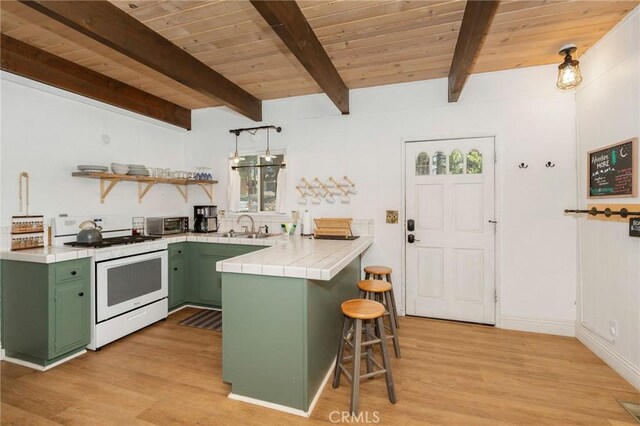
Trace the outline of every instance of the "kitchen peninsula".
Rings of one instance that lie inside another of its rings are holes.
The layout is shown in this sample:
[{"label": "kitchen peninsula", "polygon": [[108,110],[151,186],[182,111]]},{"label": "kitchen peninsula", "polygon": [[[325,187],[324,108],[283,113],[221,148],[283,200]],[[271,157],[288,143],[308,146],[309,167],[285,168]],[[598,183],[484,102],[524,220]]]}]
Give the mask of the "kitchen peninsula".
[{"label": "kitchen peninsula", "polygon": [[356,284],[361,274],[360,256],[373,242],[373,238],[363,237],[353,241],[327,241],[295,237],[286,244],[280,244],[266,249],[218,262],[217,269],[222,272],[222,303],[224,307],[223,334],[223,380],[232,386],[230,398],[253,403],[305,416],[310,414],[321,391],[332,370],[340,335],[342,319],[340,305],[343,301],[358,296]]}]

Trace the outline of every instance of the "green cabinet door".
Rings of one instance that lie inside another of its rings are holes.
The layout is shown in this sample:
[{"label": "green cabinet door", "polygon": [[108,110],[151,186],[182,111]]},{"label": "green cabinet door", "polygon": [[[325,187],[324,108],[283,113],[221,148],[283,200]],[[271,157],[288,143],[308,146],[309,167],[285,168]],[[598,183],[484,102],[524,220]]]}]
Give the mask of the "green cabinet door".
[{"label": "green cabinet door", "polygon": [[186,301],[185,286],[185,275],[184,264],[185,266],[184,258],[181,256],[179,257],[169,259],[169,294],[168,299],[169,309],[172,309],[182,304]]},{"label": "green cabinet door", "polygon": [[209,255],[201,253],[196,259],[196,266],[195,270],[196,276],[195,284],[196,296],[196,301],[199,303],[217,306],[221,306],[222,297],[221,282],[221,273],[216,271],[216,262],[226,259],[225,257],[221,256]]},{"label": "green cabinet door", "polygon": [[89,343],[89,314],[90,304],[89,289],[85,280],[78,280],[56,285],[54,298],[55,322],[54,355],[57,356],[83,346]]},{"label": "green cabinet door", "polygon": [[188,302],[210,306],[221,307],[222,299],[222,286],[221,273],[216,270],[216,263],[220,261],[266,248],[266,246],[256,246],[229,244],[201,243],[188,243],[188,270],[186,278],[186,289]]}]

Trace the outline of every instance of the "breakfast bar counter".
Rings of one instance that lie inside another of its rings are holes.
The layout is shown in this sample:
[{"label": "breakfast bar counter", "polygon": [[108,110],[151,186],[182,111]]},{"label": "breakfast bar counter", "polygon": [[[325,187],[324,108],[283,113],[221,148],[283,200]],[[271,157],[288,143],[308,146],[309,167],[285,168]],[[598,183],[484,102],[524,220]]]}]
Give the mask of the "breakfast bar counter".
[{"label": "breakfast bar counter", "polygon": [[218,262],[217,269],[222,272],[223,338],[223,380],[232,386],[230,398],[265,406],[304,416],[309,415],[332,370],[342,327],[341,302],[358,296],[357,282],[361,275],[361,255],[373,243],[373,238],[364,237],[351,241],[331,241],[292,237],[286,244],[279,244],[259,251]]}]

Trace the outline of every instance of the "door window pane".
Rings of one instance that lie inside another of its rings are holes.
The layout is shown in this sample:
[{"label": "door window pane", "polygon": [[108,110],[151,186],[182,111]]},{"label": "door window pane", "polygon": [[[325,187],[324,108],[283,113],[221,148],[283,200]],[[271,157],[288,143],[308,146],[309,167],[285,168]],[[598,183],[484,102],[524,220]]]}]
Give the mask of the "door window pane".
[{"label": "door window pane", "polygon": [[477,150],[473,149],[468,153],[467,158],[467,174],[481,174],[482,172],[483,161],[482,154]]},{"label": "door window pane", "polygon": [[449,170],[450,174],[463,174],[464,172],[463,167],[464,169],[464,159],[463,155],[461,151],[456,149],[457,150],[453,150],[449,158]]},{"label": "door window pane", "polygon": [[432,163],[432,174],[436,175],[447,174],[447,158],[446,154],[438,150],[433,156]]},{"label": "door window pane", "polygon": [[415,163],[415,175],[418,176],[429,175],[429,157],[427,153],[421,151],[416,158]]}]

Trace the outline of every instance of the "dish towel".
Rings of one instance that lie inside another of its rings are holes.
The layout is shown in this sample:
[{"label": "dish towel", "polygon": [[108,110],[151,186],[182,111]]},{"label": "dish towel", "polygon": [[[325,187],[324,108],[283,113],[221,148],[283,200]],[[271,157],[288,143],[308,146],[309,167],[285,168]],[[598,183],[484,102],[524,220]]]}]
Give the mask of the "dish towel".
[{"label": "dish towel", "polygon": [[276,212],[281,213],[286,213],[286,207],[286,171],[284,167],[280,167],[278,172],[276,186]]},{"label": "dish towel", "polygon": [[229,181],[227,189],[227,193],[228,209],[234,212],[239,211],[240,207],[241,179],[239,172],[236,170],[234,170],[230,167],[234,164],[231,162],[229,166]]}]

